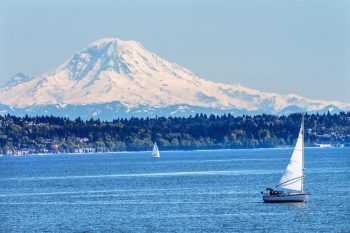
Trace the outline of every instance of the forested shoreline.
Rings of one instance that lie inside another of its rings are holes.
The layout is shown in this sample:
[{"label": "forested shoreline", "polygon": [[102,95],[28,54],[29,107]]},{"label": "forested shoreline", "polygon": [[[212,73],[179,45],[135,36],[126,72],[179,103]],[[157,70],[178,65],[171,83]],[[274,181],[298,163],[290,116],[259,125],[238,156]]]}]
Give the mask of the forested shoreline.
[{"label": "forested shoreline", "polygon": [[[132,118],[128,119],[116,119],[112,121],[102,121],[98,119],[93,119],[85,121],[79,118],[73,120],[66,118],[50,116],[20,117],[10,115],[0,116],[0,154],[8,155],[14,154],[51,153],[77,153],[140,150],[150,150],[154,140],[158,144],[161,150],[186,149],[247,148],[268,148],[294,146],[300,125],[301,114],[291,114],[287,116],[261,115],[249,116],[245,115],[236,117],[229,114],[225,114],[220,116],[214,115],[196,114],[195,116],[185,117]],[[350,112],[341,112],[337,114],[305,114],[305,146],[315,146],[321,144],[329,144],[335,146],[350,146]]]}]

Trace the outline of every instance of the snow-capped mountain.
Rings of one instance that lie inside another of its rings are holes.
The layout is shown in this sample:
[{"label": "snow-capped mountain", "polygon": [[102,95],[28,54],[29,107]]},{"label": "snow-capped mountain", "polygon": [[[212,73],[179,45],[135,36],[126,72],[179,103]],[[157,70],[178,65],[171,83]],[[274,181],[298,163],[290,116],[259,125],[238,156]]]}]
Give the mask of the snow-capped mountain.
[{"label": "snow-capped mountain", "polygon": [[106,38],[94,42],[85,49],[79,52],[54,70],[34,78],[30,78],[22,74],[14,77],[13,81],[0,90],[0,110],[16,114],[49,114],[69,116],[74,117],[81,116],[85,118],[94,117],[100,117],[106,119],[135,115],[139,116],[156,115],[188,115],[196,112],[217,113],[229,112],[234,113],[283,113],[297,111],[305,111],[350,110],[350,104],[333,101],[310,100],[294,94],[285,95],[263,92],[234,84],[217,83],[200,78],[190,71],[174,63],[166,61],[155,54],[147,50],[139,43],[135,41],[125,41],[114,38]]}]

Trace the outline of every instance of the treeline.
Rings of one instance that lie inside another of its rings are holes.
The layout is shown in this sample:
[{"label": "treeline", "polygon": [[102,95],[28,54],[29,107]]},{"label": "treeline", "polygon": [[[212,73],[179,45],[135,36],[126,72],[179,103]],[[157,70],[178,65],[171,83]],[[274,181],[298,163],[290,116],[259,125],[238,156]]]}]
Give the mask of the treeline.
[{"label": "treeline", "polygon": [[[92,119],[85,121],[79,118],[74,120],[54,116],[20,117],[8,115],[0,116],[0,154],[29,153],[109,151],[132,150],[141,150],[150,149],[155,140],[162,150],[169,149],[231,148],[260,148],[290,146],[295,143],[301,120],[301,114],[291,114],[287,116],[263,115],[248,116],[246,115],[235,117],[229,114],[220,116],[214,115],[196,114],[195,116],[185,117],[132,118],[128,119],[118,119],[111,121],[101,121],[97,119]],[[319,144],[346,145],[350,143],[350,112],[342,112],[338,114],[305,114],[305,144],[309,146]]]}]

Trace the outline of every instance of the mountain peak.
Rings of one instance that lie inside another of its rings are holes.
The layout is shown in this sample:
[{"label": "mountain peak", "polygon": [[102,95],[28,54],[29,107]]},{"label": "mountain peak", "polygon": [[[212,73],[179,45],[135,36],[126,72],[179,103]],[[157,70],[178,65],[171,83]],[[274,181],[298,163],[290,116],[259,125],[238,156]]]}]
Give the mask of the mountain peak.
[{"label": "mountain peak", "polygon": [[119,47],[143,47],[142,44],[136,41],[132,40],[122,40],[118,38],[102,38],[91,43],[88,47],[92,47],[101,48],[108,46]]},{"label": "mountain peak", "polygon": [[[245,87],[237,83],[232,84],[218,83],[200,78],[188,70],[172,62],[167,61],[147,50],[139,42],[123,40],[116,38],[104,38],[93,42],[86,48],[75,54],[68,60],[52,72],[45,73],[32,79],[20,74],[16,79],[21,85],[9,85],[0,91],[0,103],[9,106],[19,108],[29,108],[35,106],[93,106],[107,104],[109,109],[117,103],[129,112],[135,109],[142,109],[147,114],[148,109],[162,109],[176,106],[174,111],[181,111],[185,108],[190,108],[231,111],[250,112],[280,113],[285,109],[293,109],[289,111],[316,111],[324,109],[331,105],[344,110],[350,110],[350,105],[332,101],[311,100],[295,95],[283,95],[263,92]],[[88,111],[93,113],[98,110]]]},{"label": "mountain peak", "polygon": [[10,88],[24,82],[30,81],[32,78],[22,73],[18,73],[13,76],[12,76],[10,80],[6,82],[5,86],[6,88]]}]

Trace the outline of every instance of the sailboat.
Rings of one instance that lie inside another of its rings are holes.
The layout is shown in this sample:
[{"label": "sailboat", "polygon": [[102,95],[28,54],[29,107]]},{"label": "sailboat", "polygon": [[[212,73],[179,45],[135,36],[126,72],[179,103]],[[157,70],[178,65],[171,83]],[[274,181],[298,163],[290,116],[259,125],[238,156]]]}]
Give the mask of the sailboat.
[{"label": "sailboat", "polygon": [[275,186],[275,190],[271,188],[267,188],[265,192],[260,192],[263,194],[263,198],[264,202],[303,202],[307,201],[308,193],[304,191],[304,116],[302,116],[302,120],[300,129],[297,141],[288,165],[283,175],[280,179],[278,184]]},{"label": "sailboat", "polygon": [[155,142],[153,146],[152,157],[157,158],[159,158],[160,157],[160,153],[157,145],[156,142]]}]

